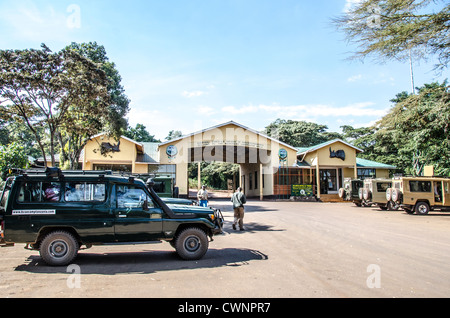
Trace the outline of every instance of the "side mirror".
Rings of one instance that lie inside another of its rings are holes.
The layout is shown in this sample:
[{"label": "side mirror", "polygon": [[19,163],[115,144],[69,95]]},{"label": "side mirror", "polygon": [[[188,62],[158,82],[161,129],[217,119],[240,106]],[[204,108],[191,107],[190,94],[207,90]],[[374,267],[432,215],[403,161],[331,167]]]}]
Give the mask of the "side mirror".
[{"label": "side mirror", "polygon": [[148,202],[148,200],[146,199],[143,204],[143,210],[145,211],[149,211]]}]

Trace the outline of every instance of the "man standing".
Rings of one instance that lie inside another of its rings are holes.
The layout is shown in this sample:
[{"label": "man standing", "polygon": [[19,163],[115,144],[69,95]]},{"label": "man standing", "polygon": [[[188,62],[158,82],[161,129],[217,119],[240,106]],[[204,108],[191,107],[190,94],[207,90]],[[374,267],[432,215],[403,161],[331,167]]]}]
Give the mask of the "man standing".
[{"label": "man standing", "polygon": [[199,206],[206,207],[207,207],[208,197],[208,193],[204,184],[200,190],[199,190],[197,194],[197,198],[199,202]]},{"label": "man standing", "polygon": [[246,198],[244,194],[241,187],[238,187],[237,191],[232,195],[231,202],[233,203],[234,215],[234,221],[232,226],[235,231],[236,229],[236,224],[238,223],[240,228],[240,232],[245,230],[243,225],[244,211],[244,205],[246,202]]}]

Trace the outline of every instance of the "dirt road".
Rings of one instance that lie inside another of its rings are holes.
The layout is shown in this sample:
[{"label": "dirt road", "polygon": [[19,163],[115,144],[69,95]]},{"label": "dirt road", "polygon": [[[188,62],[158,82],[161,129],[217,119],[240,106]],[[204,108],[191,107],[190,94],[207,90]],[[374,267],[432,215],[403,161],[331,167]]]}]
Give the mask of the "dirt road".
[{"label": "dirt road", "polygon": [[450,297],[450,214],[431,213],[426,216],[408,215],[402,211],[393,212],[383,211],[373,208],[359,208],[347,203],[307,203],[297,202],[249,201],[246,207],[245,232],[234,231],[230,228],[233,217],[229,200],[216,200],[209,203],[224,210],[226,234],[215,238],[204,258],[198,261],[181,261],[168,243],[124,246],[97,246],[81,252],[71,267],[50,267],[45,265],[37,253],[23,249],[23,244],[0,249],[0,290],[2,297],[170,297],[266,297],[270,298],[287,297]]}]

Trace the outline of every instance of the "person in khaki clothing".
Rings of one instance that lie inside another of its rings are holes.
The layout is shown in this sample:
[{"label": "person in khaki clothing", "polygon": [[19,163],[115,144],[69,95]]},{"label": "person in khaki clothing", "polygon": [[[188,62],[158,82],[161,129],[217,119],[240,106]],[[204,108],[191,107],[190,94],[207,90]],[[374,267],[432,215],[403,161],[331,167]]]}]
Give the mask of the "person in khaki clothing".
[{"label": "person in khaki clothing", "polygon": [[244,194],[241,187],[238,187],[237,191],[232,195],[231,202],[233,203],[234,215],[234,221],[232,226],[235,231],[236,229],[236,225],[238,222],[239,226],[241,232],[245,230],[243,225],[244,211],[244,205],[246,202],[246,198]]},{"label": "person in khaki clothing", "polygon": [[208,192],[205,185],[204,184],[200,190],[199,190],[197,194],[197,198],[199,202],[199,206],[206,207],[207,207],[208,203]]}]

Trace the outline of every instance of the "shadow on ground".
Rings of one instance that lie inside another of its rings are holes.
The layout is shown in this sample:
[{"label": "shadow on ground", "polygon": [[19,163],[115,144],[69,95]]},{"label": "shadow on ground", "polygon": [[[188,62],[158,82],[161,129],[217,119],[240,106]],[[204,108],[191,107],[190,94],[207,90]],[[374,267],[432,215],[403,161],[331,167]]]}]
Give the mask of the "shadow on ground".
[{"label": "shadow on ground", "polygon": [[[209,249],[202,259],[195,261],[189,261],[181,260],[174,251],[156,251],[144,250],[140,252],[122,252],[92,253],[85,251],[80,252],[73,263],[79,266],[82,274],[92,274],[111,275],[129,273],[145,274],[165,271],[197,269],[202,268],[214,268],[226,266],[240,266],[247,265],[252,261],[268,260],[268,256],[260,251],[250,249],[238,248],[227,248],[223,249]],[[28,258],[26,263],[16,267],[15,271],[22,271],[34,273],[43,273],[47,274],[56,273],[67,273],[67,266],[54,267],[48,266],[38,255],[33,255]]]}]

